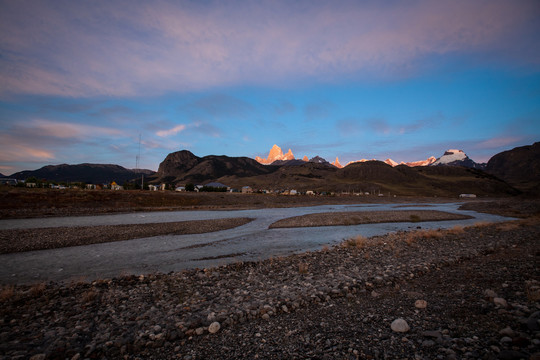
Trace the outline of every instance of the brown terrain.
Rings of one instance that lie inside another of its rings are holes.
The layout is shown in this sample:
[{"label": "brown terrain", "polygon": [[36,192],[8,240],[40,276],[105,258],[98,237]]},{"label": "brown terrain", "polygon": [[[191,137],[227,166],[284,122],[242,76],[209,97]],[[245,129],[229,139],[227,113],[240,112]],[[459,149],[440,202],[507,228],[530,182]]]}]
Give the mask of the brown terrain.
[{"label": "brown terrain", "polygon": [[221,193],[179,193],[170,191],[156,192],[133,190],[128,191],[55,189],[31,189],[7,187],[0,187],[0,219],[60,216],[93,215],[112,213],[123,213],[139,211],[201,210],[222,209],[247,209],[277,207],[310,206],[329,204],[348,204],[393,202],[400,203],[413,201],[419,202],[449,201],[445,199],[429,197],[400,197],[356,196],[352,195],[342,196],[295,196],[260,194]]},{"label": "brown terrain", "polygon": [[[165,274],[149,274],[88,282],[54,283],[12,286],[5,285],[0,288],[0,359],[80,359],[89,358],[164,359],[397,359],[540,359],[540,201],[508,198],[500,200],[466,202],[463,206],[475,210],[522,218],[522,220],[496,224],[478,224],[467,228],[457,227],[450,230],[420,230],[367,238],[358,236],[331,248],[267,260]],[[331,203],[382,202],[379,197],[297,197],[229,194],[172,194],[73,192],[68,194],[37,192],[36,201],[24,191],[2,194],[2,218],[103,213],[136,209],[225,208],[317,205],[327,201]],[[371,214],[376,219],[395,221],[397,214]],[[409,213],[408,217],[426,217],[429,213]],[[307,219],[295,219],[299,225]]]}]

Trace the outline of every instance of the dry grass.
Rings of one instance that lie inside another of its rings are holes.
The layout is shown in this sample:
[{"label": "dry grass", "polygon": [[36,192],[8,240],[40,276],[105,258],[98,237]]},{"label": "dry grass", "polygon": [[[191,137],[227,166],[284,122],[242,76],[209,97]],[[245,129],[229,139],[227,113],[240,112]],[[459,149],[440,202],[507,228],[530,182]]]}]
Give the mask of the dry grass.
[{"label": "dry grass", "polygon": [[492,223],[487,222],[483,221],[479,221],[481,222],[477,222],[472,226],[478,228],[488,226],[492,224]]},{"label": "dry grass", "polygon": [[407,245],[411,246],[413,244],[417,241],[423,239],[439,239],[443,237],[443,232],[439,229],[423,229],[425,230],[420,230],[409,232],[404,239],[407,244]]},{"label": "dry grass", "polygon": [[96,298],[98,294],[94,289],[90,289],[83,294],[82,297],[83,302],[86,303],[93,302]]},{"label": "dry grass", "polygon": [[29,289],[29,293],[31,297],[38,297],[42,295],[45,290],[46,286],[45,283],[39,283],[32,285],[33,286]]},{"label": "dry grass", "polygon": [[454,235],[460,235],[465,233],[465,230],[463,226],[459,225],[455,225],[455,226],[450,229],[449,228],[446,232],[449,234]]},{"label": "dry grass", "polygon": [[302,262],[298,264],[298,269],[299,273],[303,274],[307,274],[308,272],[309,264],[307,263]]},{"label": "dry grass", "polygon": [[531,281],[526,281],[526,291],[527,297],[530,302],[536,302],[540,300],[540,282],[539,282],[535,280],[529,280]]},{"label": "dry grass", "polygon": [[512,231],[518,229],[521,225],[521,223],[517,221],[512,221],[508,222],[505,222],[497,225],[497,229],[501,231]]},{"label": "dry grass", "polygon": [[12,300],[16,294],[15,288],[13,285],[10,285],[6,286],[2,286],[2,288],[0,290],[0,300],[1,302],[5,302],[9,300]]},{"label": "dry grass", "polygon": [[367,238],[361,235],[359,235],[352,238],[346,239],[343,244],[344,247],[350,248],[361,249],[365,247],[366,247],[368,240]]}]

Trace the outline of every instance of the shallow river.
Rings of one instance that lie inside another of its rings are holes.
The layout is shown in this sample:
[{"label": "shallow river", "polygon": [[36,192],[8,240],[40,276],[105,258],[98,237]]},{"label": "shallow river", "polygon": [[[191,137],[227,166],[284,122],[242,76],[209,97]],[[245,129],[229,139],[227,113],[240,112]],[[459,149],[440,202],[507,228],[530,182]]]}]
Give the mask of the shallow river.
[{"label": "shallow river", "polygon": [[[294,253],[320,249],[323,245],[333,245],[356,235],[373,236],[401,230],[415,229],[420,225],[423,229],[436,228],[448,228],[458,225],[471,225],[478,222],[496,222],[510,219],[499,216],[459,210],[460,203],[439,204],[397,204],[328,205],[311,207],[247,210],[154,212],[76,217],[0,220],[0,229],[14,229],[47,227],[158,223],[225,218],[247,217],[256,219],[250,223],[233,229],[211,233],[191,235],[170,235],[66,248],[0,255],[0,283],[27,283],[43,281],[73,281],[115,277],[121,275],[176,271],[189,268],[201,268],[226,264],[232,262],[258,260]],[[278,220],[289,217],[322,212],[404,210],[412,209],[445,211],[473,216],[475,219],[413,223],[389,223],[348,226],[272,229],[268,229],[269,225]]]}]

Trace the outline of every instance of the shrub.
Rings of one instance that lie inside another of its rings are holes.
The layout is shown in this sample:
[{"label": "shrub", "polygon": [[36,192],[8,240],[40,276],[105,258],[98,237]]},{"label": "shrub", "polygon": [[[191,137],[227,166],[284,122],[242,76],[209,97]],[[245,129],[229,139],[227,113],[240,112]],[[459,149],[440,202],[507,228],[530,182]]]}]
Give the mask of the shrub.
[{"label": "shrub", "polygon": [[345,240],[344,245],[345,247],[354,248],[360,249],[365,247],[367,244],[367,238],[361,235],[358,235],[358,236]]}]

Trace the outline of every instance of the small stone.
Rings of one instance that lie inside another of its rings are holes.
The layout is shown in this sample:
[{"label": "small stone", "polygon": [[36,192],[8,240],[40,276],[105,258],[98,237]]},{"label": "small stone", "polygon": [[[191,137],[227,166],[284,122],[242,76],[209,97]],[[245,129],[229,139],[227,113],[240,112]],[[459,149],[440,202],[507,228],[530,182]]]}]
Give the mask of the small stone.
[{"label": "small stone", "polygon": [[396,332],[400,332],[402,333],[406,332],[410,330],[410,328],[408,324],[404,319],[400,318],[398,318],[391,323],[391,329]]},{"label": "small stone", "polygon": [[499,331],[499,334],[504,336],[513,337],[514,335],[514,331],[509,327],[507,327]]},{"label": "small stone", "polygon": [[212,323],[211,323],[208,329],[209,333],[214,334],[218,332],[220,330],[221,326],[219,322],[214,322]]},{"label": "small stone", "polygon": [[435,342],[432,340],[425,340],[422,342],[422,346],[425,347],[431,347],[435,346]]},{"label": "small stone", "polygon": [[503,343],[510,343],[512,342],[512,338],[511,338],[507,336],[506,336],[502,338],[501,338],[500,342]]},{"label": "small stone", "polygon": [[266,313],[262,315],[262,319],[267,320],[271,317],[268,315],[270,314]]},{"label": "small stone", "polygon": [[37,354],[30,357],[30,360],[44,360],[46,358],[46,354]]},{"label": "small stone", "polygon": [[204,328],[200,327],[195,330],[196,335],[202,335],[204,332]]},{"label": "small stone", "polygon": [[415,303],[415,307],[419,309],[425,309],[427,306],[427,301],[423,300],[416,300]]},{"label": "small stone", "polygon": [[497,306],[499,306],[505,308],[507,307],[507,303],[505,299],[504,298],[496,297],[493,300],[494,304]]},{"label": "small stone", "polygon": [[484,295],[487,299],[488,298],[492,299],[497,297],[497,295],[494,291],[490,289],[487,289],[484,291]]},{"label": "small stone", "polygon": [[380,296],[380,294],[374,290],[371,292],[371,296],[375,298],[379,296]]},{"label": "small stone", "polygon": [[161,326],[157,325],[156,324],[153,328],[154,333],[158,333],[161,332]]}]

